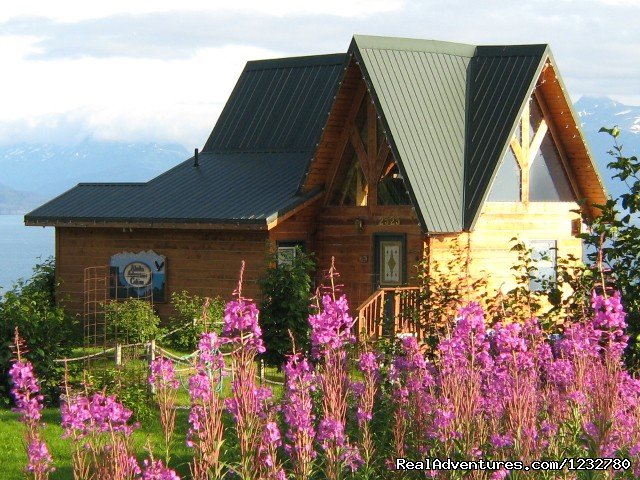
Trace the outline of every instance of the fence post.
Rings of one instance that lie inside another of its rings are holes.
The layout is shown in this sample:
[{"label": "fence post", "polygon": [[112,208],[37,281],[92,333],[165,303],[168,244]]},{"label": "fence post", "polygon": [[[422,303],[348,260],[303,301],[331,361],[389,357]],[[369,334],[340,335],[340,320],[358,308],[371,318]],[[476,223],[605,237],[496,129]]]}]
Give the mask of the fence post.
[{"label": "fence post", "polygon": [[122,345],[118,343],[115,347],[115,365],[119,367],[122,363]]},{"label": "fence post", "polygon": [[[152,363],[155,359],[155,352],[156,348],[155,343],[155,339],[152,339],[148,344],[148,361],[149,367],[148,371],[150,371],[151,365]],[[156,393],[155,389],[155,385],[151,384],[147,384],[149,385],[149,391],[152,395]]]},{"label": "fence post", "polygon": [[264,383],[265,376],[264,359],[261,358],[259,364],[259,372],[260,384],[263,385]]}]

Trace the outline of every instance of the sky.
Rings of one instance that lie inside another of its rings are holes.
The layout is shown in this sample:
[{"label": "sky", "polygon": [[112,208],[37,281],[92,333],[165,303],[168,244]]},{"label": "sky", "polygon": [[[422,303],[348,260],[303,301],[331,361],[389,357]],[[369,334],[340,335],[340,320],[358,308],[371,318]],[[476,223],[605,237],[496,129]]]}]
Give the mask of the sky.
[{"label": "sky", "polygon": [[189,150],[203,145],[247,60],[347,51],[353,33],[433,39],[475,44],[510,44],[549,43],[569,93],[574,101],[583,95],[606,96],[627,104],[640,106],[640,0],[327,0],[310,2],[303,0],[233,0],[113,0],[107,1],[25,0],[3,3],[0,18],[0,145],[20,142],[72,144],[87,138],[129,142],[179,143]]}]

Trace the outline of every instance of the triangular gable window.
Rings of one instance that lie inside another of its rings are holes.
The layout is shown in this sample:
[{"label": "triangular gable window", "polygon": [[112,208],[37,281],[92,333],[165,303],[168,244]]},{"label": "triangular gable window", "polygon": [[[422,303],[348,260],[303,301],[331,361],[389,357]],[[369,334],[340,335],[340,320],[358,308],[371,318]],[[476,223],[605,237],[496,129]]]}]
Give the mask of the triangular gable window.
[{"label": "triangular gable window", "polygon": [[560,156],[552,139],[549,133],[547,132],[532,164],[530,168],[530,200],[538,202],[567,202],[574,201],[575,197],[573,191],[563,167]]},{"label": "triangular gable window", "polygon": [[504,157],[493,183],[491,190],[489,194],[488,201],[501,202],[519,202],[521,199],[521,171],[513,151],[510,146]]},{"label": "triangular gable window", "polygon": [[534,96],[529,103],[530,109],[529,121],[530,125],[530,136],[532,140],[539,129],[543,119],[544,118],[542,110]]},{"label": "triangular gable window", "polygon": [[332,205],[353,206],[367,206],[368,188],[363,171],[356,153],[352,146],[348,145],[346,146],[341,162],[343,169],[336,178],[341,178],[343,179],[339,187],[334,191],[331,203]]},{"label": "triangular gable window", "polygon": [[522,118],[518,121],[508,149],[497,173],[487,200],[495,202],[570,202],[576,199],[565,168],[544,115],[544,110],[534,95],[525,106]]},{"label": "triangular gable window", "polygon": [[390,152],[382,172],[377,188],[377,201],[378,205],[410,205],[411,201],[405,185],[404,180],[401,175],[398,167]]}]

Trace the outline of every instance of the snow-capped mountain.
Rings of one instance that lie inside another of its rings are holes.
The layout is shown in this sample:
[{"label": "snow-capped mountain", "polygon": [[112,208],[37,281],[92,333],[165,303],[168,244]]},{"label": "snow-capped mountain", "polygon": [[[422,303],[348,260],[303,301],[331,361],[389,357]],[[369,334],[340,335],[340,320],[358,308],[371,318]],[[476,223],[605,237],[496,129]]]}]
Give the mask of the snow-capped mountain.
[{"label": "snow-capped mountain", "polygon": [[[64,146],[49,144],[31,144],[25,143],[0,146],[0,184],[14,190],[33,194],[44,200],[54,197],[81,182],[137,182],[146,181],[163,172],[190,156],[186,149],[179,145],[171,144],[107,142],[88,139],[76,145]],[[12,211],[19,210],[21,214],[25,209],[7,204],[5,208]]]},{"label": "snow-capped mountain", "polygon": [[605,97],[583,97],[575,103],[574,108],[578,115],[589,145],[599,167],[600,173],[609,194],[616,198],[628,188],[618,179],[612,179],[613,173],[607,168],[607,164],[613,160],[608,153],[614,145],[613,140],[608,134],[598,132],[601,127],[611,128],[617,125],[620,130],[618,141],[623,147],[623,156],[640,156],[640,106],[629,106]]}]

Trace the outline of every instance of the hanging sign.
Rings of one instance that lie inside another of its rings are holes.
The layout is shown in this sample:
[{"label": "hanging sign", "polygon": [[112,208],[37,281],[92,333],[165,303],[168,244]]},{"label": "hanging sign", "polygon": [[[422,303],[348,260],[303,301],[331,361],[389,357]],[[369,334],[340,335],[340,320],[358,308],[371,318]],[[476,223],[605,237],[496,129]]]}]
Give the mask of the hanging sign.
[{"label": "hanging sign", "polygon": [[150,250],[136,253],[130,252],[124,252],[113,255],[110,260],[111,274],[110,290],[111,298],[146,298],[152,296],[154,302],[165,302],[166,257]]}]

